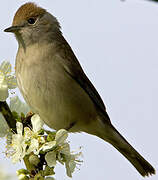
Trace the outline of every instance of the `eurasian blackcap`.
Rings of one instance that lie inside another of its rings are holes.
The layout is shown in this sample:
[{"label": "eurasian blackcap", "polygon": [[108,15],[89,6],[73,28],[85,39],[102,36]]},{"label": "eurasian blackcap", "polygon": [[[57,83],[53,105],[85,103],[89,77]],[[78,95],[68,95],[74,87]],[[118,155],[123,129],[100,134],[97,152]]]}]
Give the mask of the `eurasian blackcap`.
[{"label": "eurasian blackcap", "polygon": [[40,116],[49,127],[58,130],[62,128],[66,129],[70,132],[85,132],[99,137],[111,144],[130,161],[142,176],[147,176],[155,173],[154,168],[134,149],[112,125],[102,100],[95,88],[85,74],[71,48],[63,36],[58,22],[56,18],[44,9],[32,3],[26,3],[19,8],[14,17],[12,27],[5,29],[5,32],[10,32],[14,33],[18,42],[19,46],[16,59],[16,75],[19,88],[24,98],[34,112],[40,115]]}]

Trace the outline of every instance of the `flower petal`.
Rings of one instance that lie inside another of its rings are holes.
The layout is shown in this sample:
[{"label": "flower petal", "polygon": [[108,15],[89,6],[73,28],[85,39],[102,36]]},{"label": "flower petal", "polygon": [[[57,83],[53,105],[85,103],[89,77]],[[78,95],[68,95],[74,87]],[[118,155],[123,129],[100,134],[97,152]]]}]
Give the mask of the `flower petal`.
[{"label": "flower petal", "polygon": [[29,147],[27,151],[27,154],[29,154],[34,151],[37,150],[38,150],[39,144],[37,139],[31,139],[31,145],[30,143]]},{"label": "flower petal", "polygon": [[4,84],[3,83],[5,79],[5,78],[4,74],[0,71],[0,84]]},{"label": "flower petal", "polygon": [[3,61],[0,66],[0,71],[4,73],[6,75],[11,73],[11,66],[10,62],[6,61]]},{"label": "flower petal", "polygon": [[29,127],[25,127],[24,130],[24,136],[27,142],[28,141],[29,141],[33,135],[33,133]]},{"label": "flower petal", "polygon": [[17,134],[21,135],[22,137],[23,128],[23,124],[21,122],[17,122],[16,125],[17,130]]},{"label": "flower petal", "polygon": [[16,77],[12,75],[8,75],[10,76],[6,76],[6,79],[8,86],[9,89],[14,89],[18,86],[17,85]]},{"label": "flower petal", "polygon": [[73,160],[72,159],[69,163],[69,165],[71,173],[73,173],[76,167],[76,162]]},{"label": "flower petal", "polygon": [[11,98],[10,101],[10,107],[11,111],[15,111],[20,114],[20,113],[24,113],[26,115],[30,110],[29,106],[25,103],[20,100],[18,96],[15,96]]},{"label": "flower petal", "polygon": [[6,83],[4,81],[1,85],[0,83],[0,101],[6,101],[6,99],[7,99],[9,94],[8,93],[8,87]]},{"label": "flower petal", "polygon": [[70,155],[70,147],[68,143],[63,143],[65,144],[62,144],[60,153],[67,154],[65,155]]},{"label": "flower petal", "polygon": [[67,156],[66,157],[66,163],[65,161],[66,172],[69,177],[72,177],[72,173],[73,173],[76,167],[76,164],[75,159],[73,155],[69,155]]},{"label": "flower petal", "polygon": [[9,128],[6,121],[0,112],[0,137],[3,137],[9,132]]},{"label": "flower petal", "polygon": [[71,170],[69,165],[69,161],[66,161],[65,165],[66,171],[67,176],[72,177],[72,175]]},{"label": "flower petal", "polygon": [[45,156],[45,159],[49,167],[54,167],[56,164],[56,153],[53,151],[48,152]]},{"label": "flower petal", "polygon": [[23,144],[22,142],[21,144],[19,143],[15,144],[16,142],[13,144],[12,145],[12,146],[14,150],[14,154],[12,156],[12,162],[15,163],[16,163],[23,159],[25,155],[25,151],[23,149],[22,143]]},{"label": "flower petal", "polygon": [[66,140],[68,136],[68,132],[64,129],[59,129],[61,130],[57,131],[55,138],[55,139],[57,143],[58,144],[62,143]]},{"label": "flower petal", "polygon": [[25,174],[21,174],[19,175],[18,176],[18,180],[28,180],[29,179],[27,175]]},{"label": "flower petal", "polygon": [[42,128],[44,124],[42,120],[41,120],[39,115],[37,114],[36,114],[32,116],[31,121],[33,127],[33,131],[36,132],[37,132],[42,129]]},{"label": "flower petal", "polygon": [[45,151],[50,149],[56,145],[56,141],[49,141],[51,142],[47,142],[43,145],[41,145],[43,146],[39,149]]}]

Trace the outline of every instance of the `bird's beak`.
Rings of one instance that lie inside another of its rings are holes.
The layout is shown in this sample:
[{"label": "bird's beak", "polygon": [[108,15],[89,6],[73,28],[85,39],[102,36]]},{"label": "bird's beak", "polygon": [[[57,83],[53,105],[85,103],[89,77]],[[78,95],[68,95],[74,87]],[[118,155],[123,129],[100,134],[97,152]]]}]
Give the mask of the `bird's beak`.
[{"label": "bird's beak", "polygon": [[21,29],[21,26],[12,26],[10,27],[5,29],[4,32],[9,32],[14,33]]}]

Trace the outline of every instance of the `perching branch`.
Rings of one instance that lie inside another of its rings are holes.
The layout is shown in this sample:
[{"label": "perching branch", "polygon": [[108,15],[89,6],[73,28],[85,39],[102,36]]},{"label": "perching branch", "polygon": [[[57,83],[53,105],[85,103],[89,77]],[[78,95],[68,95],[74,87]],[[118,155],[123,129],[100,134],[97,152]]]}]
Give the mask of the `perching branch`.
[{"label": "perching branch", "polygon": [[1,100],[0,102],[0,111],[5,119],[10,129],[14,132],[16,132],[16,120],[15,120],[11,111],[7,103],[5,102],[7,101],[2,102]]}]

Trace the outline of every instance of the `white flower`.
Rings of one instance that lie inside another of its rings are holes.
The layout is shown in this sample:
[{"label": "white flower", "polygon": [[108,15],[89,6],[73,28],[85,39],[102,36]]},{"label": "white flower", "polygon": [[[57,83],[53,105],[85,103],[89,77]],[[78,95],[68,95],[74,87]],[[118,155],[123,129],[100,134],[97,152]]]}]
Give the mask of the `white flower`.
[{"label": "white flower", "polygon": [[[80,154],[81,153],[76,154],[72,154],[70,151],[70,147],[66,140],[68,136],[68,132],[66,130],[62,129],[58,131],[57,131],[55,136],[56,146],[55,150],[50,151],[45,155],[45,159],[49,167],[55,167],[55,166],[58,160],[61,164],[65,164],[67,176],[72,177],[72,173],[73,173],[76,167],[77,163],[77,159]],[[64,160],[63,158],[64,155]]]},{"label": "white flower", "polygon": [[21,160],[25,157],[25,155],[29,154],[32,152],[36,153],[39,152],[39,144],[42,143],[40,142],[45,143],[44,138],[41,137],[38,133],[39,129],[40,131],[43,126],[43,123],[41,122],[39,117],[38,115],[34,115],[31,120],[32,122],[33,129],[31,130],[30,128],[26,127],[24,129],[24,135],[23,132],[23,124],[19,122],[18,121],[16,125],[17,127],[17,134],[13,134],[12,137],[12,142],[11,146],[14,152],[13,151],[12,158],[12,162],[15,163]]},{"label": "white flower", "polygon": [[25,139],[26,137],[29,141],[29,139],[33,139],[33,138],[37,139],[42,136],[38,136],[40,135],[38,134],[41,129],[42,129],[44,124],[42,120],[40,119],[39,115],[36,114],[32,116],[31,119],[32,129],[28,128],[30,127],[25,127],[24,129],[24,133]]},{"label": "white flower", "polygon": [[[65,142],[68,136],[68,132],[64,129],[60,129],[62,130],[57,131],[55,136],[55,140],[50,142],[48,142],[52,144],[52,147],[56,146],[56,149],[58,150],[54,151],[54,150],[49,152],[45,155],[45,159],[48,165],[48,166],[53,167],[56,165],[57,158],[62,164],[62,162],[61,158],[60,153],[66,154],[68,153],[69,155],[70,151],[69,144]],[[43,150],[46,149],[46,150],[51,148],[48,148],[47,149],[46,143],[43,148]]]},{"label": "white flower", "polygon": [[58,151],[59,153],[59,151],[63,153],[64,153],[65,150],[65,154],[67,150],[68,152],[69,147],[68,149],[69,144],[68,147],[66,144],[68,143],[65,143],[65,139],[66,140],[68,136],[68,132],[66,130],[62,129],[58,131],[57,131],[55,136],[55,140],[53,141],[47,142],[44,144],[43,145],[40,149],[41,150],[45,151],[50,149],[56,146],[56,147],[59,146]]},{"label": "white flower", "polygon": [[18,122],[17,123],[16,125],[17,129],[17,134],[13,134],[12,137],[12,142],[11,146],[14,151],[12,155],[12,162],[15,163],[16,163],[23,159],[26,154],[26,152],[25,154],[27,145],[25,142],[25,139],[22,133],[23,133],[23,127],[22,123]]},{"label": "white flower", "polygon": [[0,66],[0,101],[5,101],[7,99],[8,95],[8,89],[13,89],[17,87],[16,83],[16,79],[14,75],[11,75],[11,64],[9,62],[5,61],[3,61]]},{"label": "white flower", "polygon": [[[25,127],[23,130],[23,124],[19,122],[18,121],[16,125],[17,129],[17,134],[13,134],[12,136],[12,140],[11,147],[13,149],[13,153],[11,154],[12,158],[12,162],[15,163],[21,160],[27,155],[33,152],[34,154],[38,155],[41,149],[45,149],[52,148],[50,147],[54,146],[54,141],[53,143],[51,142],[46,143],[45,139],[40,134],[39,136],[39,131],[41,130],[43,126],[43,122],[41,121],[39,116],[35,114],[31,119],[32,125],[33,128],[31,130],[29,127]],[[42,148],[41,147],[42,145]]]}]

